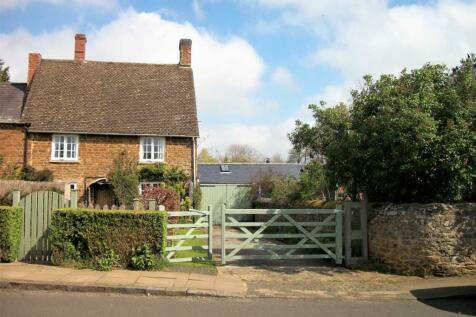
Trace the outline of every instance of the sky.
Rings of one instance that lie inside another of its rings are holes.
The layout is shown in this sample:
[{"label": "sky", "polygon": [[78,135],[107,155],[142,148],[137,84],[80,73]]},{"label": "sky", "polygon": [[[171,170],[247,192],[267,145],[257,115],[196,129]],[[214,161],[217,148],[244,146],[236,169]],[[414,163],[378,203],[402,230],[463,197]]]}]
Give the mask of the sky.
[{"label": "sky", "polygon": [[339,102],[350,102],[350,90],[361,88],[363,75],[369,74],[376,77],[384,73],[398,74],[403,68],[417,68],[428,62],[453,66],[468,53],[476,51],[476,0],[434,0],[430,1],[384,0],[163,0],[128,1],[124,0],[0,0],[0,57],[10,68],[11,82],[26,82],[27,58],[29,52],[40,52],[44,58],[72,59],[75,33],[85,33],[87,37],[86,59],[93,60],[158,63],[177,63],[179,58],[178,43],[181,38],[192,38],[192,56],[200,129],[200,146],[222,154],[229,144],[249,144],[267,157],[279,152],[284,158],[291,147],[286,134],[293,130],[295,119],[311,121],[312,115],[307,108],[309,104],[317,104],[322,100],[331,106]]}]

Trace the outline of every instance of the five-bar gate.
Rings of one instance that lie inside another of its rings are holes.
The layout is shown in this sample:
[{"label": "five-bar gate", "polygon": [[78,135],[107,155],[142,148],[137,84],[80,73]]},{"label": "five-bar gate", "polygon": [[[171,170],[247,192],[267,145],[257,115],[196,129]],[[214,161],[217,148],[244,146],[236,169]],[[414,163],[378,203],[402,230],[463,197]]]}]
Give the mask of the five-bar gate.
[{"label": "five-bar gate", "polygon": [[[222,215],[221,228],[221,263],[224,264],[228,261],[241,259],[245,260],[292,259],[333,259],[337,264],[341,264],[343,259],[342,252],[342,225],[343,213],[340,207],[336,209],[227,209],[224,206]],[[253,215],[256,221],[240,221],[236,219],[241,215]]]}]

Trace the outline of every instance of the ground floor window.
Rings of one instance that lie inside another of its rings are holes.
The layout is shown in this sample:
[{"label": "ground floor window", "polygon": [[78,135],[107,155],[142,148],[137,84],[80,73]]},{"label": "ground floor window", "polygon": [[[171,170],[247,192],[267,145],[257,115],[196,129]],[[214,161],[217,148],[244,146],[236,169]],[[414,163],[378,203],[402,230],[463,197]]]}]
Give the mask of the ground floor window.
[{"label": "ground floor window", "polygon": [[160,182],[141,182],[139,186],[139,191],[140,195],[142,195],[144,191],[148,188],[153,188],[158,187],[160,186]]}]

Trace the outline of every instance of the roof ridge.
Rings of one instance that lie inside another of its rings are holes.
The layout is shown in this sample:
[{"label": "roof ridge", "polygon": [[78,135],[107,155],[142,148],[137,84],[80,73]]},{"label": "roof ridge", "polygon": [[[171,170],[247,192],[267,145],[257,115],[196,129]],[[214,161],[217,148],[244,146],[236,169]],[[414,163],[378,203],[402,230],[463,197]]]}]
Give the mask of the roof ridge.
[{"label": "roof ridge", "polygon": [[[107,64],[115,64],[136,65],[143,65],[164,66],[181,66],[177,63],[178,64],[168,63],[155,63],[137,62],[133,62],[111,61],[103,61],[93,60],[77,61],[69,59],[42,59],[42,61],[53,62],[67,63],[82,64],[94,63]],[[189,67],[181,67],[184,68],[191,68]]]}]

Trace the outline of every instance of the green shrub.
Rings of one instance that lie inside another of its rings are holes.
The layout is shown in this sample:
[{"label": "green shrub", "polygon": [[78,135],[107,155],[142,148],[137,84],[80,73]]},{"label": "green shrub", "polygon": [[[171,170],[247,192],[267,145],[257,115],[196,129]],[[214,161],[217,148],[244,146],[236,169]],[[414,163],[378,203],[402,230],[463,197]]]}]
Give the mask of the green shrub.
[{"label": "green shrub", "polygon": [[122,150],[113,160],[112,166],[110,168],[107,177],[112,184],[114,193],[120,205],[131,206],[134,199],[138,197],[139,193],[138,189],[139,185],[139,178],[137,172],[137,167],[136,158],[134,158],[128,154],[127,150]]},{"label": "green shrub", "polygon": [[115,252],[114,250],[110,249],[105,251],[102,254],[96,258],[95,269],[99,271],[110,271],[119,264],[119,257]]},{"label": "green shrub", "polygon": [[160,182],[162,187],[174,190],[181,198],[185,198],[187,191],[187,183],[190,179],[190,176],[179,167],[170,167],[163,163],[156,163],[158,164],[148,165],[141,167],[138,173],[140,181],[149,182]]},{"label": "green shrub", "polygon": [[54,263],[60,265],[70,264],[99,269],[106,269],[116,267],[127,267],[131,261],[131,257],[138,248],[148,244],[152,253],[158,258],[162,257],[165,250],[167,216],[167,212],[147,211],[110,210],[74,209],[61,209],[53,212],[50,229],[50,236]]},{"label": "green shrub", "polygon": [[22,208],[18,207],[8,207],[0,206],[0,262],[11,262],[15,261],[18,257],[18,255],[21,237],[21,232],[23,221],[23,213]]},{"label": "green shrub", "polygon": [[191,197],[186,196],[184,200],[182,201],[181,205],[180,210],[185,211],[186,211],[190,210],[193,206],[192,202],[190,198]]},{"label": "green shrub", "polygon": [[33,167],[29,166],[25,166],[23,169],[23,180],[30,181],[48,182],[53,181],[54,177],[52,171],[47,169],[41,170],[37,170]]},{"label": "green shrub", "polygon": [[143,246],[133,250],[130,263],[131,268],[138,270],[152,270],[161,268],[163,266],[163,262],[160,257],[153,253],[149,245],[146,244]]},{"label": "green shrub", "polygon": [[[193,202],[192,200],[193,208],[199,210],[203,207],[201,205],[202,199],[202,191],[199,184],[198,186],[198,184],[194,186],[193,193]],[[207,207],[205,206],[204,206],[205,208]]]}]

